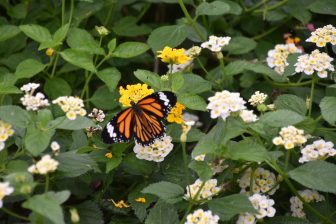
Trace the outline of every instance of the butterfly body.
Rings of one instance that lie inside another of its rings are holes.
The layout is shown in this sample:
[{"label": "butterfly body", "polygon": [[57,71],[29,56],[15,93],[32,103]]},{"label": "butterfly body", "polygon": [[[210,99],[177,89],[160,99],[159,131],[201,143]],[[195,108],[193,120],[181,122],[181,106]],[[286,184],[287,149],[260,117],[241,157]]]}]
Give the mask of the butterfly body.
[{"label": "butterfly body", "polygon": [[162,121],[169,113],[176,103],[176,97],[174,93],[166,91],[162,91],[160,92],[156,92],[142,99],[137,103],[131,102],[131,107],[127,108],[119,113],[108,122],[102,133],[102,138],[104,142],[108,144],[124,142],[129,142],[134,137],[137,143],[144,146],[152,144],[155,139],[163,137],[165,133],[165,127]]}]

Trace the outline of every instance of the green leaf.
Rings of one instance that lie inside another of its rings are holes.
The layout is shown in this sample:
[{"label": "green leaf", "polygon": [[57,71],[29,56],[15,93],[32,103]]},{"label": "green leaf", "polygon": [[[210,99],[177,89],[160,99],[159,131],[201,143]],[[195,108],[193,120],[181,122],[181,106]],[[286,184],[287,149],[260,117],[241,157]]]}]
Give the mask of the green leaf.
[{"label": "green leaf", "polygon": [[142,54],[146,52],[149,48],[149,47],[147,44],[139,42],[123,42],[122,44],[118,45],[112,54],[113,57],[124,58],[131,58]]},{"label": "green leaf", "polygon": [[196,14],[197,16],[202,15],[222,15],[228,13],[230,10],[230,5],[224,2],[220,1],[215,1],[210,3],[206,2],[202,2],[196,9]]},{"label": "green leaf", "polygon": [[220,1],[225,3],[229,5],[230,9],[230,12],[229,10],[228,14],[239,15],[241,14],[242,10],[241,6],[237,3],[233,1],[229,0],[220,0]]},{"label": "green leaf", "polygon": [[11,25],[4,25],[0,27],[0,42],[5,41],[14,37],[20,33],[21,32],[19,28],[17,26]]},{"label": "green leaf", "polygon": [[23,128],[25,128],[28,124],[30,122],[31,118],[28,112],[17,106],[7,105],[5,106],[0,106],[0,119],[11,124],[12,125],[17,126]]},{"label": "green leaf", "polygon": [[231,54],[235,55],[248,53],[256,47],[257,43],[252,39],[240,36],[241,37],[234,37],[230,40],[229,45],[225,46],[223,49],[223,50],[227,51]]},{"label": "green leaf", "polygon": [[190,169],[194,170],[202,181],[206,181],[210,179],[212,177],[213,173],[212,169],[210,167],[206,162],[202,161],[196,161],[194,160],[190,162],[188,166]]},{"label": "green leaf", "polygon": [[293,111],[299,114],[304,116],[306,114],[307,110],[305,101],[301,98],[295,95],[286,94],[278,96],[274,103],[276,108],[279,109],[284,109]]},{"label": "green leaf", "polygon": [[311,19],[312,15],[306,8],[301,6],[305,6],[303,5],[307,4],[307,0],[289,0],[285,6],[285,10],[289,12],[289,14],[300,21],[304,24],[307,24]]},{"label": "green leaf", "polygon": [[82,175],[91,170],[95,170],[99,169],[95,161],[87,154],[77,154],[73,151],[68,151],[70,152],[60,153],[56,158],[59,162],[59,164],[58,171],[62,172],[62,174],[66,177],[76,177]]},{"label": "green leaf", "polygon": [[322,99],[320,105],[322,115],[325,120],[330,124],[335,126],[336,118],[336,112],[335,114],[336,108],[336,97],[332,96],[327,96]]},{"label": "green leaf", "polygon": [[47,66],[34,59],[27,59],[23,61],[17,66],[15,73],[15,76],[18,78],[30,78],[42,71]]},{"label": "green leaf", "polygon": [[164,224],[178,224],[179,222],[178,215],[176,210],[174,206],[170,204],[166,203],[162,201],[158,201],[155,206],[151,209],[149,214],[145,222],[145,224],[159,224],[157,223]]},{"label": "green leaf", "polygon": [[27,129],[27,131],[24,140],[25,146],[28,151],[35,156],[37,156],[45,150],[49,145],[51,138],[53,134],[52,130],[41,130],[33,125],[30,125]]},{"label": "green leaf", "polygon": [[110,159],[107,159],[106,166],[106,173],[108,173],[120,165],[122,161],[123,156],[123,152],[127,149],[128,145],[126,144],[118,144],[113,147],[113,151],[111,152],[113,155],[114,156]]},{"label": "green leaf", "polygon": [[223,131],[223,136],[221,142],[221,144],[226,145],[226,144],[229,140],[238,136],[239,136],[245,132],[246,128],[242,120],[240,119],[235,118],[231,117],[228,117],[225,122],[225,125]]},{"label": "green leaf", "polygon": [[161,182],[155,183],[148,186],[144,188],[141,192],[155,195],[163,200],[168,203],[176,203],[176,202],[181,200],[184,193],[184,189],[179,185],[170,182],[162,181]]},{"label": "green leaf", "polygon": [[[32,210],[32,211],[37,213],[42,216],[48,218],[52,223],[59,224],[64,224],[64,217],[62,209],[63,208],[59,205],[64,202],[64,198],[66,200],[70,195],[68,191],[63,191],[65,192],[60,192],[56,194],[52,194],[51,192],[45,193],[46,194],[35,195],[30,198],[22,204],[23,207]],[[61,199],[60,201],[60,197],[61,195]]]},{"label": "green leaf", "polygon": [[86,201],[76,206],[80,219],[80,224],[102,224],[104,223],[103,218],[103,214],[97,204],[91,201]]},{"label": "green leaf", "polygon": [[61,78],[55,77],[51,79],[49,79],[47,80],[44,86],[44,91],[47,95],[49,98],[54,99],[61,96],[66,96],[71,95],[72,90],[70,85],[63,79]]},{"label": "green leaf", "polygon": [[195,94],[191,94],[187,93],[188,94],[182,94],[178,96],[178,101],[188,108],[193,110],[206,111],[206,107],[207,105],[204,99],[201,97]]},{"label": "green leaf", "polygon": [[155,90],[159,90],[161,86],[161,80],[160,76],[156,73],[150,71],[138,69],[134,72],[135,77],[137,78],[141,81],[145,83]]},{"label": "green leaf", "polygon": [[37,122],[37,125],[41,125],[42,127],[46,127],[50,120],[51,121],[53,118],[53,116],[50,110],[48,109],[42,109],[37,112],[37,118],[36,116],[37,120],[36,118]]},{"label": "green leaf", "polygon": [[295,69],[295,63],[297,62],[297,58],[302,54],[298,53],[293,53],[295,54],[290,54],[287,58],[287,63],[290,65],[286,66],[286,67],[284,71],[283,76],[291,76],[296,74]]},{"label": "green leaf", "polygon": [[154,170],[156,168],[156,164],[152,162],[138,159],[133,152],[124,156],[122,163],[122,167],[125,172],[135,175],[149,176]]},{"label": "green leaf", "polygon": [[69,31],[67,39],[67,44],[73,49],[78,50],[76,51],[86,52],[90,54],[96,54],[103,55],[105,54],[104,50],[100,47],[98,42],[94,40],[94,39],[90,33],[83,29],[77,28],[73,28]]},{"label": "green leaf", "polygon": [[[177,124],[171,124],[167,126],[167,132],[166,130],[167,135],[171,136],[174,142],[179,142],[181,137],[182,131],[181,125]],[[204,136],[205,134],[198,129],[197,128],[193,128],[188,132],[186,142],[197,142],[200,138]]]},{"label": "green leaf", "polygon": [[48,29],[42,26],[34,24],[26,24],[28,25],[23,25],[19,26],[20,30],[27,36],[36,41],[40,43],[45,42],[53,40],[52,39],[51,35]]},{"label": "green leaf", "polygon": [[294,125],[304,120],[306,118],[305,117],[293,111],[280,109],[281,110],[279,110],[272,112],[265,113],[265,114],[261,116],[258,122],[260,122],[272,127],[283,127],[291,125]]},{"label": "green leaf", "polygon": [[62,26],[58,29],[56,31],[53,35],[53,43],[54,41],[57,45],[56,46],[61,44],[66,37],[67,34],[69,29],[69,24],[66,24]]},{"label": "green leaf", "polygon": [[110,54],[115,50],[116,46],[116,38],[113,39],[108,42],[108,44],[109,54]]},{"label": "green leaf", "polygon": [[184,76],[180,73],[176,73],[171,76],[172,87],[172,91],[175,92],[176,92],[183,87],[184,83]]},{"label": "green leaf", "polygon": [[201,76],[189,73],[185,73],[187,74],[183,74],[184,81],[183,85],[184,86],[180,88],[178,92],[181,93],[192,93],[196,94],[205,92],[210,91],[212,87],[211,82],[208,81],[202,78]]},{"label": "green leaf", "polygon": [[68,117],[63,116],[61,117],[59,117],[52,121],[48,124],[49,127],[55,129],[76,130],[84,129],[93,126],[95,126],[94,122],[90,119],[86,117],[83,117],[79,116],[74,120],[70,120],[66,118]]},{"label": "green leaf", "polygon": [[60,53],[60,54],[64,60],[78,67],[83,68],[87,70],[92,72],[96,72],[96,69],[93,63],[93,58],[92,54],[78,51],[74,49],[67,49],[61,52]]},{"label": "green leaf", "polygon": [[312,161],[305,164],[289,172],[288,175],[294,180],[298,182],[306,187],[316,190],[326,192],[336,193],[336,165],[328,162],[322,161],[316,160],[318,161]]},{"label": "green leaf", "polygon": [[315,1],[311,4],[308,7],[309,10],[315,13],[331,15],[336,15],[336,2],[333,0],[318,0],[320,1]]},{"label": "green leaf", "polygon": [[113,28],[113,30],[117,35],[122,36],[133,37],[143,35],[150,33],[151,29],[146,25],[137,25],[137,18],[136,18],[132,16],[125,16],[127,17],[123,17],[118,21],[116,22]]},{"label": "green leaf", "polygon": [[266,160],[267,159],[266,154],[266,149],[264,146],[257,143],[249,139],[245,139],[245,140],[240,141],[237,143],[230,144],[227,148],[226,152],[225,153],[227,157],[233,160],[239,160],[257,162],[262,162]]},{"label": "green leaf", "polygon": [[162,50],[165,46],[174,47],[178,46],[179,45],[186,39],[187,35],[186,29],[183,25],[179,26],[180,25],[173,25],[169,26],[162,26],[152,31],[147,41],[148,45],[151,47],[153,52],[155,53],[159,50]]},{"label": "green leaf", "polygon": [[304,219],[300,218],[298,218],[290,216],[276,216],[269,219],[265,219],[263,223],[266,224],[311,224],[310,222]]},{"label": "green leaf", "polygon": [[94,94],[89,100],[89,101],[93,103],[95,107],[99,108],[103,110],[111,110],[116,108],[119,107],[119,103],[118,100],[120,96],[118,92],[116,90],[112,92],[111,93],[107,86],[102,86],[96,90]]},{"label": "green leaf", "polygon": [[114,68],[107,68],[98,72],[97,75],[107,86],[111,92],[114,91],[118,84],[121,78],[121,74],[117,68],[113,67]]},{"label": "green leaf", "polygon": [[219,216],[222,221],[226,221],[231,219],[234,216],[241,213],[254,213],[256,212],[254,208],[246,195],[240,194],[236,194],[232,195],[216,199],[214,199],[208,202],[209,209],[215,214]]},{"label": "green leaf", "polygon": [[11,86],[5,85],[2,83],[0,83],[0,94],[4,94],[2,95],[9,94],[18,94],[22,93],[20,89],[15,86]]}]

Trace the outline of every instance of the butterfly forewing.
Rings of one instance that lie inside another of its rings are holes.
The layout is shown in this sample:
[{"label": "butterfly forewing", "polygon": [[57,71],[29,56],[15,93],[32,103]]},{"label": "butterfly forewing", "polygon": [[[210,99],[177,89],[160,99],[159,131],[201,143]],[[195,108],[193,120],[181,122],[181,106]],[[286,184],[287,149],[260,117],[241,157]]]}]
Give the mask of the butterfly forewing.
[{"label": "butterfly forewing", "polygon": [[142,99],[135,105],[122,111],[113,118],[106,126],[103,130],[102,135],[103,141],[109,144],[121,142],[128,142],[133,136],[137,143],[145,146],[153,143],[155,139],[160,138],[165,135],[165,127],[161,120],[166,118],[169,113],[176,103],[176,97],[174,93],[166,91],[156,92]]}]

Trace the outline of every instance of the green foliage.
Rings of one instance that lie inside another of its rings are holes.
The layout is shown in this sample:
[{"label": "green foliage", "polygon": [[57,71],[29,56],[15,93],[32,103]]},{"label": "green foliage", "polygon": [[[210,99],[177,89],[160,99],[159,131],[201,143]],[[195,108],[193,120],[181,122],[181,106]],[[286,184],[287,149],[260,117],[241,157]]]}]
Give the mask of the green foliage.
[{"label": "green foliage", "polygon": [[165,201],[165,202],[170,203],[175,203],[181,200],[181,198],[184,192],[184,190],[181,186],[168,182],[162,181],[160,182],[151,184],[142,190],[142,193],[153,194]]}]

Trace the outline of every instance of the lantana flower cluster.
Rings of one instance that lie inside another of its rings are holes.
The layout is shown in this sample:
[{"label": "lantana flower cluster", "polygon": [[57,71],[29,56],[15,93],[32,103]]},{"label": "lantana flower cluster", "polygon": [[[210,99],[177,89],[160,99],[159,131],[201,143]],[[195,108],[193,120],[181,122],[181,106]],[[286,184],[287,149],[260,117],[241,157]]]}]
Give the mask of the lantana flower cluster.
[{"label": "lantana flower cluster", "polygon": [[264,218],[265,217],[274,217],[274,216],[276,212],[275,208],[273,206],[275,203],[273,199],[269,199],[269,198],[263,195],[257,194],[255,194],[249,197],[249,199],[253,206],[258,212],[257,214],[251,214],[249,213],[241,214],[238,219],[236,223],[237,224],[254,224],[257,218],[258,221],[259,220]]},{"label": "lantana flower cluster", "polygon": [[174,145],[172,143],[172,138],[169,136],[164,135],[166,136],[163,137],[155,140],[152,145],[147,146],[143,146],[139,144],[136,143],[133,149],[134,153],[136,153],[136,157],[140,159],[157,162],[162,162],[167,155],[172,151]]},{"label": "lantana flower cluster", "polygon": [[203,125],[202,122],[199,121],[199,117],[196,115],[186,112],[182,114],[182,118],[184,123],[192,121],[196,124],[194,124],[195,127],[199,127]]},{"label": "lantana flower cluster", "polygon": [[[211,179],[206,181],[205,184],[202,180],[198,179],[192,185],[188,185],[186,188],[187,191],[185,195],[184,196],[185,199],[190,199],[198,201],[203,200],[210,200],[214,195],[218,194],[221,189],[221,187],[218,187],[217,184],[217,180],[215,179]],[[204,186],[203,186],[198,195],[197,194],[203,183],[204,183]]]},{"label": "lantana flower cluster", "polygon": [[0,121],[0,151],[4,149],[5,145],[5,141],[11,136],[14,134],[14,130],[12,128],[11,124],[5,122],[1,120]]},{"label": "lantana flower cluster", "polygon": [[244,109],[246,110],[241,110],[239,114],[239,115],[241,118],[245,123],[249,123],[256,122],[258,119],[257,115],[255,114],[254,113],[252,110],[248,110]]},{"label": "lantana flower cluster", "polygon": [[[260,167],[253,171],[252,184],[252,189],[251,189],[253,193],[260,193],[272,195],[276,192],[277,189],[279,189],[279,185],[277,185],[277,179],[274,173],[266,169]],[[245,172],[239,181],[239,185],[241,189],[241,192],[247,192],[250,190],[251,186],[251,177],[252,169],[250,168],[245,171]]]},{"label": "lantana flower cluster", "polygon": [[301,151],[302,156],[299,158],[299,162],[302,163],[317,160],[324,159],[328,157],[335,156],[336,154],[336,150],[334,149],[334,145],[331,141],[327,142],[321,139],[321,140],[314,141],[312,144],[308,145],[305,146]]},{"label": "lantana flower cluster", "polygon": [[282,145],[286,148],[284,149],[293,149],[294,147],[303,145],[307,140],[306,136],[304,134],[304,130],[298,129],[296,127],[289,125],[291,126],[281,128],[281,129],[279,133],[280,136],[273,138],[273,144],[276,145]]},{"label": "lantana flower cluster", "polygon": [[256,91],[250,98],[248,101],[251,105],[255,107],[259,105],[264,103],[266,100],[268,96],[268,95],[259,91]]},{"label": "lantana flower cluster", "polygon": [[193,212],[193,213],[188,215],[185,223],[183,224],[217,224],[219,220],[219,216],[211,213],[213,212],[209,210],[207,211],[202,210],[204,209],[198,209]]},{"label": "lantana flower cluster", "polygon": [[35,164],[31,165],[28,169],[29,172],[34,174],[38,174],[45,175],[52,172],[56,171],[59,164],[59,162],[55,160],[49,155],[45,155]]},{"label": "lantana flower cluster", "polygon": [[70,120],[74,120],[78,117],[76,116],[85,116],[86,114],[86,110],[83,108],[84,106],[83,100],[77,97],[69,96],[61,96],[51,102],[54,104],[58,104],[61,108],[66,114],[66,117]]},{"label": "lantana flower cluster", "polygon": [[311,36],[305,41],[315,43],[317,47],[322,47],[326,46],[327,43],[331,43],[332,45],[336,45],[336,29],[334,26],[330,25],[326,25],[326,26],[316,29],[313,33],[312,31]]},{"label": "lantana flower cluster", "polygon": [[4,207],[3,206],[3,201],[4,197],[9,195],[13,193],[14,192],[14,188],[10,186],[9,182],[0,182],[0,208]]},{"label": "lantana flower cluster", "polygon": [[[291,203],[290,209],[292,213],[292,216],[300,218],[304,218],[307,216],[306,215],[303,209],[303,202],[296,196],[294,196],[290,198],[290,205]],[[320,194],[316,191],[315,190],[305,189],[307,190],[298,191],[299,195],[303,198],[306,203],[316,202],[320,202],[325,200],[324,196]]]},{"label": "lantana flower cluster", "polygon": [[201,48],[197,46],[193,46],[193,47],[189,49],[184,52],[186,56],[190,58],[189,60],[184,63],[180,64],[176,64],[168,65],[169,72],[174,73],[186,70],[188,68],[192,65],[193,59],[199,55],[201,51]]},{"label": "lantana flower cluster", "polygon": [[328,74],[328,70],[330,71],[334,71],[334,67],[331,63],[334,59],[327,54],[316,49],[310,54],[305,54],[298,57],[297,62],[294,66],[295,66],[295,72],[300,73],[298,72],[302,72],[307,75],[311,75],[315,72],[317,72],[317,75],[321,78],[327,78]]},{"label": "lantana flower cluster", "polygon": [[158,51],[159,55],[157,57],[161,58],[161,61],[165,63],[174,64],[184,64],[190,60],[192,59],[186,55],[185,50],[186,49],[180,48],[182,49],[177,49],[169,47],[166,46],[162,51]]},{"label": "lantana flower cluster", "polygon": [[270,68],[274,68],[275,71],[279,74],[283,74],[285,70],[285,69],[289,64],[287,60],[288,56],[291,54],[298,53],[302,53],[301,49],[295,46],[295,44],[291,43],[289,44],[277,44],[273,50],[268,51],[268,56],[266,59],[267,63]]},{"label": "lantana flower cluster", "polygon": [[212,35],[209,38],[209,40],[201,44],[202,49],[203,48],[206,48],[212,51],[213,52],[220,52],[224,46],[228,45],[231,39],[231,37],[219,37]]},{"label": "lantana flower cluster", "polygon": [[184,109],[185,111],[186,107],[182,104],[178,102],[176,104],[171,110],[167,117],[167,121],[171,123],[175,123],[174,122],[178,124],[182,124],[184,122],[183,119],[182,114]]},{"label": "lantana flower cluster", "polygon": [[120,96],[119,101],[124,107],[130,107],[131,105],[131,101],[135,103],[136,103],[142,99],[143,98],[155,92],[154,91],[154,90],[150,88],[149,88],[147,84],[142,84],[138,83],[140,84],[131,85],[127,85],[126,88],[123,88],[122,85],[119,89]]},{"label": "lantana flower cluster", "polygon": [[45,99],[45,95],[43,93],[39,92],[37,92],[34,96],[35,90],[41,85],[37,83],[29,83],[24,85],[20,88],[25,94],[24,96],[20,98],[20,100],[22,103],[22,105],[26,107],[26,110],[36,111],[43,107],[48,106],[49,106],[49,102],[48,99]]}]

